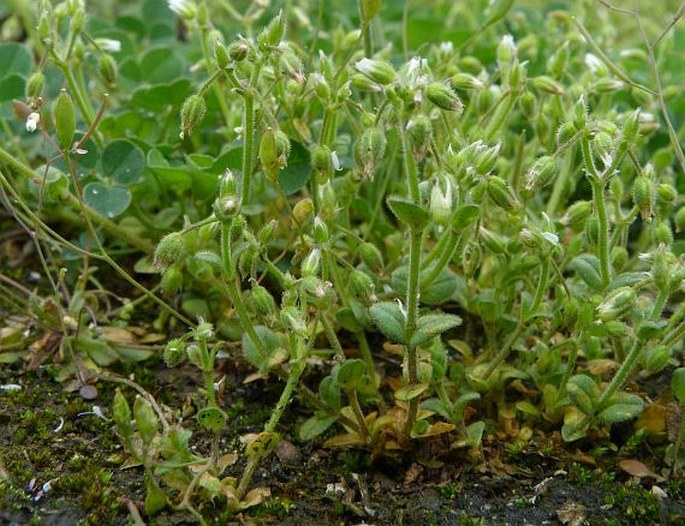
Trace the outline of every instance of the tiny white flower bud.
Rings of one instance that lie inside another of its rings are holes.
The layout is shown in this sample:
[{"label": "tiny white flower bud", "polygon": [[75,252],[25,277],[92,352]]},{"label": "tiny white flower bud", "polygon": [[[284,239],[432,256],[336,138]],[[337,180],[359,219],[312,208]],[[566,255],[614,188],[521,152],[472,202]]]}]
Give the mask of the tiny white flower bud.
[{"label": "tiny white flower bud", "polygon": [[31,112],[26,121],[26,130],[31,133],[37,130],[38,124],[40,120],[40,113],[36,112]]}]

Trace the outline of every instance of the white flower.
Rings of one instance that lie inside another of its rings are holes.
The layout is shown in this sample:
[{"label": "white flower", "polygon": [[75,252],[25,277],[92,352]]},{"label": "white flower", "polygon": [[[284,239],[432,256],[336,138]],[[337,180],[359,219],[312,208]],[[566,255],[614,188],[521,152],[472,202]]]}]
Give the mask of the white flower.
[{"label": "white flower", "polygon": [[604,73],[606,70],[606,68],[602,61],[595,55],[591,53],[586,53],[584,59],[586,64],[590,70],[594,73]]},{"label": "white flower", "polygon": [[40,120],[40,114],[37,112],[33,112],[29,114],[29,115],[26,121],[26,130],[31,133],[37,130],[38,124]]},{"label": "white flower", "polygon": [[336,152],[334,150],[331,154],[331,161],[333,166],[336,171],[341,171],[344,169],[343,168],[339,159]]},{"label": "white flower", "polygon": [[448,42],[441,42],[439,46],[440,51],[444,54],[449,55],[453,54],[454,47],[452,42],[450,41],[446,41]]},{"label": "white flower", "polygon": [[369,75],[373,70],[374,66],[374,62],[368,58],[363,58],[355,63],[355,68],[363,74]]},{"label": "white flower", "polygon": [[96,45],[102,50],[106,52],[113,53],[117,53],[121,51],[121,43],[119,40],[103,38],[95,39]]},{"label": "white flower", "polygon": [[168,6],[175,14],[184,19],[190,20],[196,17],[197,11],[195,4],[192,0],[168,0]]}]

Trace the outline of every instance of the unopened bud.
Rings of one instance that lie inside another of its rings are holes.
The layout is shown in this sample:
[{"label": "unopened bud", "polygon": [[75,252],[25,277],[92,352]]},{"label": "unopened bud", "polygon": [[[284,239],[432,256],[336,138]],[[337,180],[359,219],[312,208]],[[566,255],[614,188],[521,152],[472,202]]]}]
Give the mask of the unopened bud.
[{"label": "unopened bud", "polygon": [[232,43],[231,43],[228,49],[228,54],[230,58],[233,62],[240,62],[244,60],[247,56],[249,51],[249,45],[244,39],[240,39]]},{"label": "unopened bud", "polygon": [[303,198],[296,203],[293,208],[292,212],[292,216],[293,220],[298,227],[300,227],[306,223],[308,219],[310,219],[314,211],[314,206],[311,198]]},{"label": "unopened bud", "polygon": [[466,73],[457,73],[450,78],[450,82],[451,86],[455,89],[462,90],[479,90],[483,89],[484,85],[478,78],[473,75]]},{"label": "unopened bud", "polygon": [[480,175],[486,175],[490,173],[494,167],[499,157],[501,147],[501,143],[499,143],[492,147],[483,147],[478,148],[473,161],[476,172]]},{"label": "unopened bud", "polygon": [[613,291],[597,308],[598,318],[602,321],[606,322],[614,319],[627,310],[634,302],[636,298],[636,293],[634,289],[625,285]]},{"label": "unopened bud", "polygon": [[266,246],[275,239],[275,234],[278,223],[274,218],[267,223],[261,227],[257,234],[257,238],[261,246]]},{"label": "unopened bud", "polygon": [[108,54],[101,54],[98,64],[98,69],[99,73],[106,85],[111,87],[115,85],[117,80],[117,66],[116,62],[112,56]]},{"label": "unopened bud", "polygon": [[241,208],[241,201],[239,197],[235,195],[225,195],[215,199],[213,206],[213,211],[216,218],[221,222],[226,224],[231,222],[234,217],[238,214]]},{"label": "unopened bud", "polygon": [[183,289],[184,274],[179,265],[175,264],[168,268],[164,273],[160,282],[161,289],[164,294],[168,296],[172,296],[179,293]]},{"label": "unopened bud", "polygon": [[676,229],[676,232],[680,233],[685,231],[685,205],[679,208],[675,215],[674,221]]},{"label": "unopened bud", "polygon": [[375,297],[375,286],[372,278],[365,273],[357,269],[353,269],[349,275],[349,284],[350,290],[355,297],[364,302],[372,301]]},{"label": "unopened bud", "polygon": [[439,108],[448,111],[460,111],[462,108],[462,104],[457,95],[453,92],[451,88],[444,84],[438,82],[434,82],[427,85],[425,93],[427,99]]},{"label": "unopened bud", "polygon": [[30,76],[26,83],[25,96],[30,105],[32,101],[33,101],[41,96],[45,85],[45,75],[41,71],[37,71]]},{"label": "unopened bud", "polygon": [[185,237],[181,232],[172,232],[162,238],[156,248],[154,256],[154,266],[162,270],[166,269],[174,264],[178,262],[182,262],[187,253]]},{"label": "unopened bud", "polygon": [[577,131],[584,129],[587,123],[587,117],[588,111],[587,106],[585,100],[582,95],[574,107],[574,115],[573,122],[575,127]]},{"label": "unopened bud", "polygon": [[501,67],[512,63],[517,55],[517,49],[512,36],[510,35],[505,35],[500,41],[496,51],[498,65]]},{"label": "unopened bud", "polygon": [[420,159],[428,148],[430,144],[432,136],[432,126],[429,118],[424,115],[419,115],[409,121],[406,128],[411,149],[413,154],[416,159]]},{"label": "unopened bud", "polygon": [[182,339],[171,339],[165,347],[163,358],[167,367],[172,368],[181,364],[186,359],[185,344]]},{"label": "unopened bud", "polygon": [[377,14],[379,11],[381,6],[382,0],[361,0],[360,5],[362,16],[366,23],[370,22]]},{"label": "unopened bud", "polygon": [[671,229],[668,223],[664,221],[660,221],[653,225],[652,236],[655,244],[660,245],[664,245],[670,247],[673,242],[673,234]]},{"label": "unopened bud", "polygon": [[380,85],[387,85],[393,82],[395,78],[395,71],[391,64],[385,61],[367,58],[363,58],[355,64],[355,68],[361,73]]},{"label": "unopened bud", "polygon": [[618,80],[607,77],[603,77],[598,79],[593,83],[592,88],[593,92],[602,93],[613,93],[624,89],[625,85],[624,83]]},{"label": "unopened bud", "polygon": [[253,285],[251,291],[252,303],[258,315],[265,318],[269,318],[276,314],[276,305],[273,297],[266,288],[258,285]]},{"label": "unopened bud", "polygon": [[573,203],[567,210],[561,221],[564,225],[572,228],[577,231],[583,228],[585,222],[592,212],[593,206],[591,201],[580,200]]},{"label": "unopened bud", "polygon": [[325,145],[316,145],[311,154],[312,169],[317,182],[324,183],[333,175],[332,153],[329,147]]},{"label": "unopened bud", "polygon": [[564,145],[570,141],[575,135],[577,131],[575,124],[572,122],[566,122],[561,124],[558,130],[556,135],[557,145],[560,146]]},{"label": "unopened bud", "polygon": [[265,49],[272,47],[277,47],[284,35],[285,29],[285,17],[281,9],[276,17],[273,18],[259,36],[257,40],[260,48]]},{"label": "unopened bud", "polygon": [[355,154],[357,162],[363,175],[372,179],[376,167],[381,160],[384,154],[386,145],[385,135],[381,129],[376,127],[372,127],[365,130],[362,136],[355,146]]},{"label": "unopened bud", "polygon": [[361,246],[360,251],[360,255],[363,263],[373,272],[378,273],[382,272],[384,265],[382,254],[378,248],[373,243],[364,242]]},{"label": "unopened bud", "polygon": [[544,76],[539,76],[532,79],[532,83],[535,88],[540,91],[546,93],[554,95],[563,95],[565,91],[564,87],[558,82],[549,76],[543,75]]},{"label": "unopened bud", "polygon": [[448,176],[444,175],[436,180],[431,190],[429,205],[429,211],[434,222],[439,225],[445,226],[450,218],[453,207],[452,188]]},{"label": "unopened bud", "polygon": [[639,175],[635,180],[633,184],[633,200],[635,205],[639,210],[643,221],[650,221],[653,215],[654,195],[654,190],[651,178],[645,175]]},{"label": "unopened bud", "polygon": [[508,212],[512,212],[518,208],[518,203],[511,190],[504,180],[496,176],[491,176],[487,182],[487,193],[491,200],[498,206]]},{"label": "unopened bud", "polygon": [[307,332],[306,323],[302,316],[301,312],[295,306],[288,306],[281,309],[280,316],[281,324],[286,331],[291,332],[298,336],[306,336]]},{"label": "unopened bud", "polygon": [[322,219],[317,216],[314,220],[313,228],[314,236],[315,241],[319,244],[326,244],[329,240],[329,232],[328,228],[326,224]]},{"label": "unopened bud", "polygon": [[557,163],[555,158],[551,156],[543,156],[535,161],[525,176],[525,187],[527,191],[534,192],[548,185],[556,175],[558,171]]},{"label": "unopened bud", "polygon": [[215,43],[214,52],[217,65],[220,69],[226,69],[229,65],[231,61],[231,58],[228,51],[224,45],[221,41],[217,40]]},{"label": "unopened bud", "polygon": [[301,265],[301,272],[302,276],[314,276],[318,274],[321,258],[321,250],[317,248],[312,249],[303,261]]},{"label": "unopened bud", "polygon": [[206,113],[206,104],[203,96],[195,94],[188,97],[184,103],[181,112],[181,131],[180,135],[181,139],[192,132],[202,121]]},{"label": "unopened bud", "polygon": [[73,102],[66,90],[62,89],[56,101],[54,110],[55,126],[58,142],[61,148],[67,151],[71,149],[73,143],[76,125],[76,120]]},{"label": "unopened bud", "polygon": [[667,203],[674,203],[678,196],[678,191],[673,185],[665,183],[660,183],[657,188],[657,195],[660,201]]}]

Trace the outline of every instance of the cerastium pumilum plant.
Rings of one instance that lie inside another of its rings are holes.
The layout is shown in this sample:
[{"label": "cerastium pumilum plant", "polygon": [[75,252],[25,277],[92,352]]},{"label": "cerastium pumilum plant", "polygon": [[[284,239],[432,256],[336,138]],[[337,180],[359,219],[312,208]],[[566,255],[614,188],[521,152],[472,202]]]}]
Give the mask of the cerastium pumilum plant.
[{"label": "cerastium pumilum plant", "polygon": [[[197,423],[212,445],[206,459],[190,449],[191,432],[135,383],[117,379],[139,391],[132,411],[122,391],[115,396],[114,420],[128,454],[145,469],[148,514],[169,506],[187,510],[203,522],[203,503],[221,497],[231,513],[258,503],[269,494],[266,488],[249,488],[255,471],[277,445],[289,404],[296,398],[312,412],[297,428],[301,441],[324,435],[326,446],[365,448],[374,456],[410,451],[415,441],[441,435],[452,449],[478,446],[486,429],[509,441],[527,442],[536,432],[560,429],[564,441],[603,436],[610,425],[640,416],[645,402],[634,381],[638,376],[666,371],[681,362],[685,309],[681,304],[685,271],[682,242],[673,236],[685,230],[682,189],[682,154],[667,106],[671,79],[661,72],[660,52],[669,57],[673,22],[664,30],[645,25],[638,7],[613,13],[635,18],[646,46],[615,58],[602,47],[611,32],[589,24],[597,4],[582,1],[575,18],[560,10],[544,14],[545,34],[510,0],[494,0],[484,13],[459,4],[447,8],[447,20],[475,20],[465,40],[423,45],[411,56],[406,26],[394,46],[384,43],[380,1],[362,0],[355,12],[360,29],[323,31],[327,4],[320,1],[311,21],[300,2],[287,2],[282,12],[256,1],[243,13],[226,3],[225,15],[233,21],[230,40],[219,24],[223,7],[186,0],[170,2],[193,58],[192,78],[170,79],[116,98],[164,117],[148,124],[116,108],[94,112],[75,61],[90,63],[82,50],[91,48],[106,88],[116,87],[117,67],[76,16],[66,33],[48,16],[63,13],[44,2],[36,35],[47,63],[61,72],[68,91],[56,97],[56,141],[71,178],[53,175],[42,180],[46,212],[58,202],[85,215],[95,250],[85,250],[51,230],[3,172],[1,180],[9,205],[50,239],[106,263],[140,287],[110,255],[109,247],[129,246],[146,255],[135,270],[162,272],[160,288],[180,314],[147,290],[142,297],[166,308],[156,325],[163,328],[171,314],[191,330],[167,343],[163,359],[172,368],[188,361],[202,377]],[[222,449],[221,435],[232,424],[218,394],[224,383],[215,377],[216,362],[238,353],[262,378],[283,381],[282,392],[263,431],[246,437],[244,468],[238,479],[228,475],[238,456]],[[76,173],[88,138],[103,171],[81,189]],[[37,77],[29,86],[27,129],[45,123]],[[36,178],[34,169],[2,148],[0,159],[12,177]],[[120,66],[124,83],[163,55]],[[682,464],[680,428],[669,458],[674,469]],[[64,121],[65,96],[79,116]],[[674,396],[682,403],[681,375],[674,375]],[[644,59],[643,71],[633,80],[630,65]],[[76,122],[88,131],[74,145]],[[260,17],[268,11],[273,18],[261,29]],[[160,240],[154,251],[146,236]],[[95,190],[111,197],[104,205]]]}]

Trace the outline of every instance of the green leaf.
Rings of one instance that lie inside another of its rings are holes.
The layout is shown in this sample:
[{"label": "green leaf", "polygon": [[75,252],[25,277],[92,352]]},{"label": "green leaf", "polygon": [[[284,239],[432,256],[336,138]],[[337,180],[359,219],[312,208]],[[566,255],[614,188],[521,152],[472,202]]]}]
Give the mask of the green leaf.
[{"label": "green leaf", "polygon": [[335,316],[336,320],[340,325],[344,329],[354,333],[360,331],[362,327],[355,316],[353,310],[349,307],[342,307],[336,312]]},{"label": "green leaf", "polygon": [[618,423],[633,419],[640,415],[644,407],[644,402],[639,396],[629,393],[619,392],[608,402],[608,406],[599,413],[600,420],[607,423]]},{"label": "green leaf", "polygon": [[104,341],[82,336],[77,339],[76,341],[78,348],[84,350],[93,361],[100,366],[108,366],[118,361],[120,356]]},{"label": "green leaf", "polygon": [[387,199],[387,203],[393,213],[401,222],[410,227],[416,229],[420,229],[428,224],[430,217],[429,211],[420,205],[413,202],[405,198],[396,196],[392,196]]},{"label": "green leaf", "polygon": [[459,231],[464,229],[471,225],[479,216],[480,212],[480,208],[479,205],[471,204],[465,204],[457,208],[453,214],[451,220],[452,226],[455,230]]},{"label": "green leaf", "polygon": [[674,371],[672,377],[671,382],[673,394],[678,401],[681,406],[685,406],[685,367],[680,367]]},{"label": "green leaf", "polygon": [[302,441],[308,441],[323,433],[325,431],[338,420],[338,416],[315,416],[317,415],[311,417],[300,427],[299,436]]},{"label": "green leaf", "polygon": [[573,404],[585,414],[591,417],[595,412],[595,405],[598,395],[598,389],[594,380],[590,377],[586,375],[576,375],[571,378],[567,384],[567,391],[569,398]]},{"label": "green leaf", "polygon": [[149,517],[154,515],[166,507],[167,503],[167,498],[164,492],[159,487],[154,484],[148,476],[146,476],[146,495],[144,505],[145,512]]},{"label": "green leaf", "polygon": [[155,148],[148,151],[147,162],[149,168],[159,179],[163,187],[170,189],[178,193],[180,193],[191,188],[193,181],[191,176],[185,167],[179,166],[169,166],[168,162],[161,152]]},{"label": "green leaf", "polygon": [[433,338],[452,328],[459,326],[462,321],[459,316],[439,313],[425,315],[420,317],[417,322],[416,330],[410,341],[410,347],[416,347],[422,345],[428,342]]},{"label": "green leaf", "polygon": [[285,194],[290,195],[296,192],[309,182],[312,172],[309,152],[302,144],[292,141],[291,148],[288,158],[288,165],[279,173],[279,183]]},{"label": "green leaf", "polygon": [[403,401],[408,401],[418,397],[419,396],[428,389],[429,385],[427,384],[415,384],[407,386],[395,391],[394,395],[396,400]]},{"label": "green leaf", "polygon": [[21,75],[15,74],[10,74],[0,80],[0,103],[16,99],[21,99],[24,97],[25,83],[25,79]]},{"label": "green leaf", "polygon": [[224,429],[228,418],[225,412],[217,407],[206,407],[198,412],[197,417],[198,422],[207,430],[217,433]]},{"label": "green leaf", "polygon": [[404,343],[405,337],[405,316],[397,303],[393,302],[381,302],[374,305],[369,308],[369,313],[372,320],[384,335],[390,340],[396,343]]},{"label": "green leaf", "polygon": [[427,305],[439,305],[448,301],[456,291],[458,285],[456,276],[451,270],[444,268],[440,273],[437,278],[432,281],[428,286],[421,285],[421,303]]},{"label": "green leaf", "polygon": [[359,384],[363,382],[363,378],[366,372],[366,364],[360,359],[350,359],[342,363],[338,369],[337,382],[342,389],[355,389]]},{"label": "green leaf", "polygon": [[600,262],[598,258],[591,254],[583,254],[576,257],[570,262],[570,268],[576,272],[590,288],[597,291],[602,290],[603,285],[600,268]]},{"label": "green leaf", "polygon": [[119,215],[127,209],[131,202],[131,192],[126,188],[119,185],[109,185],[99,182],[91,182],[84,187],[83,194],[84,200],[88,206],[92,208],[101,215],[110,219]]},{"label": "green leaf", "polygon": [[319,395],[324,402],[335,409],[340,409],[341,405],[341,398],[340,387],[333,374],[322,379],[318,389]]},{"label": "green leaf", "polygon": [[638,338],[644,340],[648,340],[653,338],[657,336],[662,330],[668,324],[666,320],[654,321],[650,321],[648,320],[641,323],[638,328],[637,333]]},{"label": "green leaf", "polygon": [[33,61],[32,56],[27,46],[18,43],[11,42],[0,44],[0,71],[4,75],[19,75],[26,77],[30,74],[33,68]]},{"label": "green leaf", "polygon": [[[264,356],[256,346],[252,342],[245,332],[242,339],[242,346],[243,354],[248,361],[262,372],[267,372],[269,365],[269,360],[270,356]],[[280,340],[275,332],[264,326],[258,325],[253,328],[264,346],[270,353],[274,353],[281,345]]]},{"label": "green leaf", "polygon": [[145,86],[137,88],[132,94],[131,99],[131,105],[153,112],[159,112],[163,111],[170,106],[176,107],[180,107],[186,99],[193,92],[192,84],[188,78],[177,79],[172,82],[156,84],[152,86]]},{"label": "green leaf", "polygon": [[141,182],[143,179],[143,171],[145,167],[145,156],[142,150],[138,146],[127,140],[120,139],[109,143],[106,147],[102,155],[102,166],[104,175],[113,178],[117,183],[128,186]]},{"label": "green leaf", "polygon": [[140,68],[144,75],[145,81],[151,84],[170,82],[182,77],[186,70],[184,61],[175,53],[171,47],[160,47],[147,51],[142,57],[140,63]]}]

